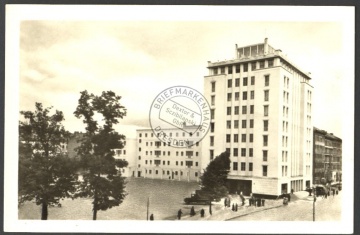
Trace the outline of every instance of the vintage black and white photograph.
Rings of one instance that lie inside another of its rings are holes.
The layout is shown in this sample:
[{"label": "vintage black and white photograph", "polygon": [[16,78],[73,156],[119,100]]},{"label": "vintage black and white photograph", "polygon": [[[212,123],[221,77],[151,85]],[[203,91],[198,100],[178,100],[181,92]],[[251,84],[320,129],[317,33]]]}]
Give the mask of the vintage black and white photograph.
[{"label": "vintage black and white photograph", "polygon": [[7,5],[6,11],[5,188],[5,231],[91,232],[242,233],[351,233],[353,226],[353,166],[354,8],[350,7],[142,6],[95,6]]}]

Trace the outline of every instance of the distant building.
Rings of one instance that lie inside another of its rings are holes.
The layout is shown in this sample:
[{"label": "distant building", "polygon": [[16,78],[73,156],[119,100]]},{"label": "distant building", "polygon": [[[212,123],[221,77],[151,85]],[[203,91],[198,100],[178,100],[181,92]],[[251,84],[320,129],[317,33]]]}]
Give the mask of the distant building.
[{"label": "distant building", "polygon": [[[167,136],[178,139],[182,146],[176,147],[170,146],[170,144],[162,141],[153,133],[152,129],[141,129],[137,130],[137,170],[136,177],[140,177],[158,179],[167,179],[183,181],[199,181],[201,170],[201,142],[196,142],[198,138],[197,136],[193,136],[177,128],[170,129],[164,129],[162,130]],[[189,126],[188,128],[198,128]]]},{"label": "distant building", "polygon": [[121,172],[122,176],[126,177],[130,177],[135,176],[136,168],[136,139],[129,139],[127,138],[124,144],[124,148],[122,149],[114,149],[115,153],[114,159],[120,159],[125,160],[128,162],[128,166],[124,168],[121,169]]},{"label": "distant building", "polygon": [[314,127],[313,133],[314,137],[313,156],[313,182],[316,184],[332,182],[342,182],[342,139],[337,137],[332,134]]},{"label": "distant building", "polygon": [[211,105],[211,130],[202,142],[203,149],[202,167],[203,169],[214,157],[227,150],[230,154],[231,162],[231,168],[228,178],[230,192],[241,191],[246,195],[250,194],[277,195],[284,193],[289,193],[292,189],[296,192],[312,185],[312,96],[313,88],[310,84],[311,77],[308,73],[301,70],[291,62],[278,50],[269,45],[267,39],[262,43],[241,47],[235,46],[235,59],[216,62],[208,62],[208,75],[204,77],[204,94]]}]

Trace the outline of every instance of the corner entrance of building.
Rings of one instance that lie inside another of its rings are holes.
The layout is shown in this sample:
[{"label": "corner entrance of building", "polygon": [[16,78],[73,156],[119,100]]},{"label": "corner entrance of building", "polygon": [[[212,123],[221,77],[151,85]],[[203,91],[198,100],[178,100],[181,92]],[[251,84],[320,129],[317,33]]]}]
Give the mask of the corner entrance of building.
[{"label": "corner entrance of building", "polygon": [[229,193],[232,194],[236,193],[240,194],[241,191],[245,196],[250,196],[250,194],[252,191],[252,181],[250,180],[237,180],[229,179],[227,180],[227,184],[229,191]]},{"label": "corner entrance of building", "polygon": [[138,177],[141,177],[141,171],[138,171]]},{"label": "corner entrance of building", "polygon": [[287,194],[288,192],[288,185],[289,184],[285,183],[281,185],[281,193],[283,194]]}]

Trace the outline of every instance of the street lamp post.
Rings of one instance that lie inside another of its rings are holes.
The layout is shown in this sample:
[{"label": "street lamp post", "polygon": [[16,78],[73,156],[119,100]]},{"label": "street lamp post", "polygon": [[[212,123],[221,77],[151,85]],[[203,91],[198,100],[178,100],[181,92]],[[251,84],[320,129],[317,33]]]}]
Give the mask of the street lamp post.
[{"label": "street lamp post", "polygon": [[315,221],[315,209],[316,195],[316,191],[314,186],[313,189],[313,221]]}]

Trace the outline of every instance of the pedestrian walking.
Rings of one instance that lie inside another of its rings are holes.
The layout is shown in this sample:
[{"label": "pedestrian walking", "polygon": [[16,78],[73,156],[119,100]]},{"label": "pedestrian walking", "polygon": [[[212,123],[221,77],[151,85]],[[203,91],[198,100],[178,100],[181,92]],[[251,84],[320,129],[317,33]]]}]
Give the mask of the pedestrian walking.
[{"label": "pedestrian walking", "polygon": [[202,218],[203,216],[204,218],[204,213],[205,213],[204,209],[201,209],[200,213]]},{"label": "pedestrian walking", "polygon": [[227,207],[227,198],[225,198],[224,201],[224,206]]},{"label": "pedestrian walking", "polygon": [[294,192],[294,189],[291,189],[291,194],[295,193]]},{"label": "pedestrian walking", "polygon": [[335,195],[335,189],[332,189],[333,194],[333,198]]},{"label": "pedestrian walking", "polygon": [[192,206],[190,212],[190,216],[194,216],[196,214],[194,208],[194,206]]},{"label": "pedestrian walking", "polygon": [[181,221],[181,218],[182,212],[180,208],[177,215],[179,221],[180,219]]},{"label": "pedestrian walking", "polygon": [[236,202],[235,209],[236,213],[238,210],[238,204]]},{"label": "pedestrian walking", "polygon": [[231,199],[229,197],[228,199],[228,207],[230,207],[231,203]]},{"label": "pedestrian walking", "polygon": [[150,221],[153,221],[154,219],[154,215],[152,213],[150,216]]},{"label": "pedestrian walking", "polygon": [[232,207],[232,211],[235,211],[235,206],[233,202]]}]

